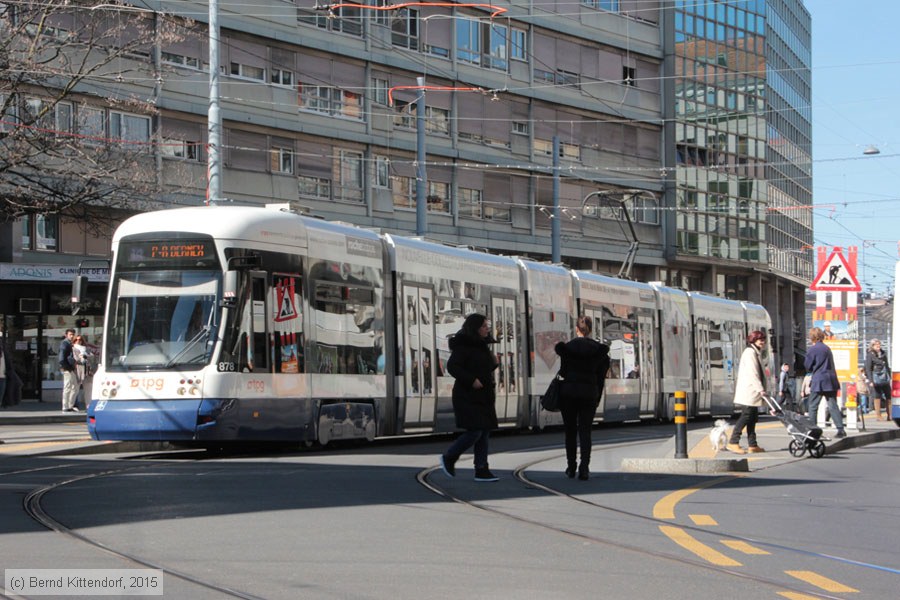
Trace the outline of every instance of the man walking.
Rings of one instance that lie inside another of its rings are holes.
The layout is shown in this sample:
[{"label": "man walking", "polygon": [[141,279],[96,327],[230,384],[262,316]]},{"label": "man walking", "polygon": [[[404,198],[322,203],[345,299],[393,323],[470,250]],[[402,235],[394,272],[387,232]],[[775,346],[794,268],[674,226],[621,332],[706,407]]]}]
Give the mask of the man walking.
[{"label": "man walking", "polygon": [[63,377],[62,408],[63,412],[79,412],[79,409],[75,406],[78,390],[78,383],[73,346],[73,340],[75,336],[75,329],[66,329],[64,338],[60,344],[58,356],[59,364]]}]

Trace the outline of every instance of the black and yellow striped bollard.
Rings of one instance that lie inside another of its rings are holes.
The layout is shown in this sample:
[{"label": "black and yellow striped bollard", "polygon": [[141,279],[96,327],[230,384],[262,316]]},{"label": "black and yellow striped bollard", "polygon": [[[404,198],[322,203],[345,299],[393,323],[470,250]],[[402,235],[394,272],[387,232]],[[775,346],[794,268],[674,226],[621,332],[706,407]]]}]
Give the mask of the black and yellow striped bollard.
[{"label": "black and yellow striped bollard", "polygon": [[686,425],[687,421],[686,408],[686,392],[677,390],[674,394],[675,398],[674,408],[676,431],[675,440],[676,444],[675,449],[675,458],[688,458],[687,447],[687,435]]}]

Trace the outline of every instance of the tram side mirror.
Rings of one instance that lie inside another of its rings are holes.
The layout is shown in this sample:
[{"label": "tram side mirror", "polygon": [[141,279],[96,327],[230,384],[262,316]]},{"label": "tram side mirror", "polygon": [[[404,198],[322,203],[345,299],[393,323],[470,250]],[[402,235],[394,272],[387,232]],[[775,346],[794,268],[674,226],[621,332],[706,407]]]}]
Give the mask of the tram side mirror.
[{"label": "tram side mirror", "polygon": [[233,270],[225,271],[223,282],[223,291],[222,295],[221,306],[226,307],[231,307],[236,304],[238,285],[238,271]]},{"label": "tram side mirror", "polygon": [[84,275],[76,275],[73,281],[70,301],[72,306],[72,314],[75,315],[79,312],[82,303],[87,290],[88,282],[88,277]]}]

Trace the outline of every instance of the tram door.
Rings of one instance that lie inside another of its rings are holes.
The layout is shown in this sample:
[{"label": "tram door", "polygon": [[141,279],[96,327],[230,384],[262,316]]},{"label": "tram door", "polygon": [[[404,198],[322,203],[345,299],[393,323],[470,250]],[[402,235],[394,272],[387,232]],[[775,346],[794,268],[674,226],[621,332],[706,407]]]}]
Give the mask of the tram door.
[{"label": "tram door", "polygon": [[695,410],[689,411],[688,417],[696,417],[701,411],[705,412],[710,409],[711,397],[711,384],[710,337],[709,322],[705,320],[698,320],[695,326],[695,346],[697,354],[696,365],[696,385],[697,393]]},{"label": "tram door", "polygon": [[657,333],[652,316],[638,314],[638,325],[639,363],[645,376],[640,377],[641,397],[640,407],[642,413],[655,411],[659,389],[658,385],[659,379],[659,370],[658,358],[654,343],[657,337]]},{"label": "tram door", "polygon": [[491,346],[495,353],[499,365],[496,374],[496,406],[499,419],[514,419],[518,412],[518,396],[520,388],[520,377],[518,343],[518,333],[516,323],[516,299],[493,297],[491,301],[492,307],[492,333],[497,343]]},{"label": "tram door", "polygon": [[406,402],[405,419],[406,425],[433,425],[435,421],[436,405],[436,375],[434,366],[436,362],[434,310],[434,291],[429,288],[403,285],[404,374]]}]

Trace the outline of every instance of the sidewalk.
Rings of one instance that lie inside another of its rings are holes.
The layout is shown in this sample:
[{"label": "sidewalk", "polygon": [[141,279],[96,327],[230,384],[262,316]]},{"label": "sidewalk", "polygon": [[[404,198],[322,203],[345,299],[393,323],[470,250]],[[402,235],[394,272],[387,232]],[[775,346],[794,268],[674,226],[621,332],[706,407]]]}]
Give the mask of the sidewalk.
[{"label": "sidewalk", "polygon": [[[662,443],[654,455],[622,460],[621,471],[644,473],[706,474],[755,471],[788,461],[807,459],[816,460],[807,453],[800,457],[793,457],[787,448],[792,438],[780,421],[770,416],[761,416],[757,428],[758,444],[766,450],[762,453],[737,455],[726,450],[714,450],[708,436],[713,426],[711,421],[691,422],[688,427],[687,438],[687,458],[675,458],[676,442],[675,436]],[[880,442],[900,438],[900,428],[892,421],[877,421],[873,416],[857,423],[857,429],[846,428],[847,437],[835,439],[836,430],[832,427],[825,427],[822,432],[825,443],[825,458],[835,453]],[[742,439],[742,445],[746,450],[746,431]]]},{"label": "sidewalk", "polygon": [[36,400],[28,399],[13,407],[0,409],[0,425],[25,425],[47,423],[72,423],[85,422],[85,412],[63,412],[59,401],[50,401],[40,402]]}]

